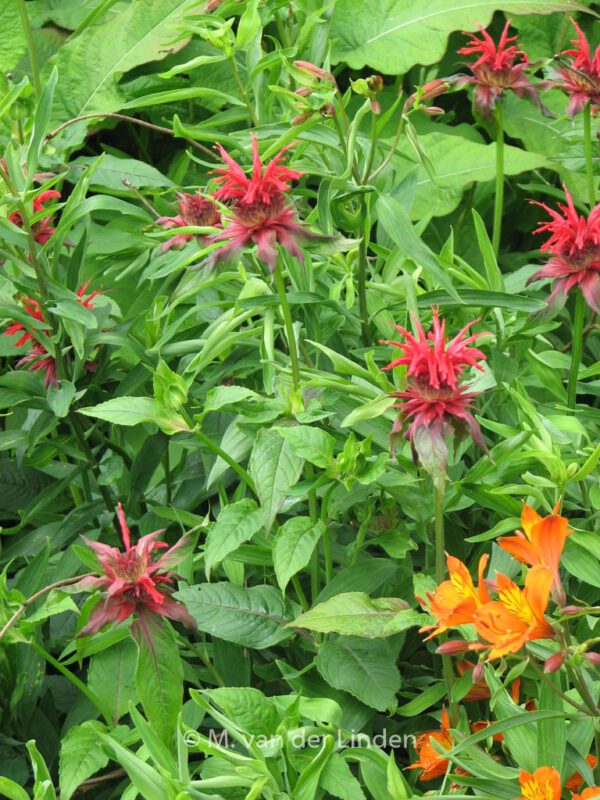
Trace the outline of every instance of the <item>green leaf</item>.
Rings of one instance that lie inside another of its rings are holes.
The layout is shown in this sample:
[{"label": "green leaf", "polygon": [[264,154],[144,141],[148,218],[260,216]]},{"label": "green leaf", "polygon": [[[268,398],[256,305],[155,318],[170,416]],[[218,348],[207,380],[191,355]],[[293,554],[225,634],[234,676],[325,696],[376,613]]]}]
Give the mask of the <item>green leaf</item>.
[{"label": "green leaf", "polygon": [[121,13],[108,16],[83,30],[80,34],[73,37],[61,48],[55,60],[60,76],[56,92],[53,122],[56,126],[65,121],[90,113],[117,111],[125,101],[117,82],[122,75],[138,66],[164,57],[171,51],[173,39],[180,34],[180,27],[190,0],[135,0],[122,6]]},{"label": "green leaf", "polygon": [[292,800],[314,800],[319,784],[319,780],[320,776],[335,748],[335,741],[334,737],[330,735],[326,735],[323,739],[320,750],[317,754],[311,761],[308,766],[303,769],[298,778],[291,796]]},{"label": "green leaf", "polygon": [[600,588],[600,572],[598,560],[591,556],[590,552],[574,542],[567,540],[561,560],[561,564],[566,568],[569,573],[579,580],[581,580],[590,585]]},{"label": "green leaf", "polygon": [[96,406],[83,408],[78,411],[82,414],[102,419],[114,424],[126,426],[131,426],[143,423],[155,423],[166,435],[190,430],[184,419],[177,413],[160,405],[155,399],[144,397],[130,397],[124,396],[111,399]]},{"label": "green leaf", "polygon": [[400,249],[403,255],[412,260],[429,274],[433,280],[448,292],[453,298],[461,300],[449,277],[435,255],[417,234],[410,221],[403,207],[393,198],[381,195],[377,201],[377,210],[380,222],[387,234]]},{"label": "green leaf", "polygon": [[308,425],[297,425],[288,427],[279,427],[275,429],[290,445],[293,452],[298,456],[321,468],[325,468],[332,463],[335,444],[335,438],[330,434],[318,428]]},{"label": "green leaf", "polygon": [[107,765],[109,759],[103,749],[98,746],[99,742],[98,733],[104,731],[104,726],[96,721],[87,721],[81,725],[70,728],[61,743],[60,760],[60,794],[61,800],[69,800],[83,781],[92,776]]},{"label": "green leaf", "polygon": [[325,530],[325,524],[320,520],[314,525],[309,517],[296,517],[289,520],[278,530],[273,543],[273,564],[278,584],[284,594],[290,578],[304,568],[309,562],[314,549]]},{"label": "green leaf", "polygon": [[[496,144],[485,144],[456,135],[433,132],[420,135],[419,143],[435,166],[435,176],[430,175],[422,164],[418,165],[415,198],[410,213],[413,220],[447,215],[458,206],[465,188],[474,182],[488,182],[494,180],[496,167]],[[533,153],[511,145],[504,145],[504,170],[506,175],[513,175],[541,168],[553,166],[544,155]],[[393,161],[399,182],[415,167],[415,163],[409,158],[398,158]]]},{"label": "green leaf", "polygon": [[0,460],[0,511],[11,515],[29,507],[42,491],[53,482],[47,475],[35,469],[21,466],[10,460]]},{"label": "green leaf", "polygon": [[234,385],[230,386],[219,386],[212,389],[208,392],[204,406],[203,413],[219,410],[224,407],[230,405],[235,405],[245,400],[254,399],[260,397],[257,393],[251,389],[241,386]]},{"label": "green leaf", "polygon": [[264,521],[264,515],[253,500],[246,498],[223,508],[207,535],[205,553],[205,565],[207,580],[213,567],[220,563],[241,544],[249,540],[262,529]]},{"label": "green leaf", "polygon": [[34,800],[56,800],[56,794],[54,788],[52,779],[44,759],[37,748],[35,740],[28,740],[26,746],[32,763],[34,775]]},{"label": "green leaf", "polygon": [[181,711],[183,696],[183,669],[176,640],[171,626],[160,616],[148,613],[136,622],[132,631],[138,647],[138,657],[136,671],[136,688],[146,716],[150,724],[162,741],[170,747],[173,741],[178,717]]},{"label": "green leaf", "polygon": [[441,700],[447,693],[447,688],[444,683],[435,683],[419,693],[416,697],[398,708],[396,712],[402,716],[409,717],[418,716]]},{"label": "green leaf", "polygon": [[[542,720],[537,723],[537,758],[539,764],[550,764],[560,773],[563,767],[566,745],[566,718],[557,717],[550,719]],[[544,680],[539,688],[539,697],[537,708],[541,710],[564,712],[563,701],[556,691],[563,691],[561,684],[561,671],[547,676],[547,680]]]},{"label": "green leaf", "polygon": [[0,795],[7,798],[10,800],[30,800],[29,796],[26,791],[13,781],[4,777],[0,777]]},{"label": "green leaf", "polygon": [[337,595],[323,603],[319,604],[295,619],[294,626],[325,633],[335,632],[344,635],[377,638],[390,636],[412,627],[422,624],[423,615],[407,607],[406,602],[398,598],[371,598],[363,592],[351,592]]},{"label": "green leaf", "polygon": [[321,775],[320,784],[326,793],[342,800],[365,800],[365,796],[363,792],[359,781],[353,774],[349,766],[343,759],[339,753],[333,753]]},{"label": "green leaf", "polygon": [[19,0],[4,0],[0,5],[0,29],[4,32],[0,39],[0,72],[5,73],[14,70],[26,48],[26,41],[19,9]]},{"label": "green leaf", "polygon": [[278,724],[278,715],[275,703],[271,697],[266,697],[260,690],[250,687],[225,687],[215,689],[203,690],[202,695],[214,703],[238,726],[249,735],[275,735]]},{"label": "green leaf", "polygon": [[383,712],[396,706],[396,696],[401,684],[400,674],[396,665],[396,651],[384,640],[369,642],[362,639],[349,637],[326,641],[320,645],[315,661],[317,668],[324,679],[334,688],[348,692],[367,705]]},{"label": "green leaf", "polygon": [[264,514],[266,532],[270,532],[273,522],[287,495],[289,490],[299,479],[303,464],[303,459],[294,453],[290,444],[274,429],[261,429],[258,434],[249,460],[249,470],[256,486],[257,492]]},{"label": "green leaf", "polygon": [[[136,188],[160,188],[172,186],[172,181],[152,166],[136,159],[126,158],[119,158],[106,152],[93,174],[89,185],[93,188],[101,187],[112,191],[129,192],[124,180]],[[69,170],[65,177],[70,183],[76,183],[85,169],[97,161],[97,157],[80,156],[69,164]]]},{"label": "green leaf", "polygon": [[130,701],[138,702],[135,679],[135,669],[137,658],[137,653],[135,645],[131,639],[127,638],[102,651],[97,653],[91,657],[88,670],[88,687],[100,701],[107,717],[116,724],[119,720],[128,710]]},{"label": "green leaf", "polygon": [[47,393],[47,400],[50,408],[56,417],[63,418],[67,416],[76,391],[74,384],[65,380],[61,380],[57,386],[50,386]]},{"label": "green leaf", "polygon": [[482,218],[476,210],[472,208],[472,213],[474,221],[477,239],[484,263],[488,285],[491,291],[504,292],[505,289],[503,276],[499,268],[492,244],[487,232]]},{"label": "green leaf", "polygon": [[368,66],[385,74],[404,75],[415,64],[429,65],[441,60],[445,52],[448,35],[453,31],[476,31],[479,25],[487,26],[496,10],[506,11],[508,15],[534,13],[545,14],[560,11],[586,10],[583,4],[566,0],[430,0],[426,4],[411,0],[390,0],[384,3],[365,4],[362,0],[336,0],[330,34],[333,40],[332,61],[336,63],[343,61],[356,70]]},{"label": "green leaf", "polygon": [[172,789],[158,771],[143,761],[124,747],[112,737],[106,734],[98,734],[106,747],[113,752],[114,758],[126,771],[133,785],[145,800],[172,800],[174,793],[169,789]]},{"label": "green leaf", "polygon": [[289,637],[293,633],[286,626],[297,612],[297,606],[283,600],[279,592],[273,586],[258,586],[247,588],[224,582],[212,584],[202,584],[180,590],[174,595],[184,602],[189,612],[195,620],[200,630],[215,636],[245,647],[260,649],[272,646]]},{"label": "green leaf", "polygon": [[362,421],[376,418],[383,415],[396,401],[394,398],[388,395],[381,395],[362,404],[347,415],[340,424],[343,427],[351,427]]},{"label": "green leaf", "polygon": [[516,294],[467,289],[461,287],[460,300],[451,297],[446,292],[440,291],[427,292],[419,295],[417,302],[418,308],[429,308],[433,305],[440,305],[444,307],[456,307],[461,306],[502,308],[529,313],[539,312],[547,308],[547,304],[542,301]]}]

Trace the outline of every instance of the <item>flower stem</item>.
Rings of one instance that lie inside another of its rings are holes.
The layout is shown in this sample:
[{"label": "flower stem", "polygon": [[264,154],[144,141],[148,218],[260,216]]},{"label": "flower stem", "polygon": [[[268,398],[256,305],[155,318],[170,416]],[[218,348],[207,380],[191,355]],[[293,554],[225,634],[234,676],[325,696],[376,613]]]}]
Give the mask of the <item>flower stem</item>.
[{"label": "flower stem", "polygon": [[297,395],[300,382],[300,371],[298,354],[291,313],[287,297],[283,275],[280,265],[275,268],[274,275],[275,282],[279,296],[288,343],[292,374],[292,379],[294,395]]},{"label": "flower stem", "polygon": [[56,659],[40,645],[34,641],[29,642],[34,650],[40,655],[52,666],[65,677],[95,706],[104,718],[109,728],[113,724],[111,719],[105,715],[98,697],[72,672],[66,666]]},{"label": "flower stem", "polygon": [[30,21],[26,5],[26,0],[18,0],[20,14],[24,33],[30,58],[33,85],[36,98],[39,100],[41,93],[41,85],[39,68]]},{"label": "flower stem", "polygon": [[252,479],[245,469],[242,467],[217,444],[201,430],[196,427],[191,431],[207,448],[224,461],[225,461],[255,495],[256,495],[256,488]]},{"label": "flower stem", "polygon": [[494,254],[498,256],[500,244],[503,208],[504,184],[504,122],[502,105],[500,101],[496,107],[497,132],[496,141],[496,177],[494,207],[494,213],[492,243]]},{"label": "flower stem", "polygon": [[590,211],[596,205],[596,196],[594,178],[591,123],[591,103],[587,102],[583,112],[584,132],[584,143],[585,151],[586,171],[588,187]]},{"label": "flower stem", "polygon": [[370,231],[370,223],[367,204],[365,200],[363,200],[361,209],[364,222],[362,234],[358,248],[358,288],[359,310],[361,321],[361,335],[364,347],[369,346],[369,323],[367,301],[366,283],[367,279],[367,260],[368,238]]},{"label": "flower stem", "polygon": [[234,78],[240,92],[243,101],[248,111],[252,123],[255,128],[260,124],[256,114],[242,80],[236,63],[235,56],[231,56],[229,60]]},{"label": "flower stem", "polygon": [[[434,506],[435,534],[434,539],[435,561],[435,574],[437,586],[443,582],[445,575],[445,568],[444,557],[445,553],[444,516],[445,482],[444,478],[434,481]],[[452,688],[454,683],[454,670],[451,656],[442,655],[442,670],[447,689],[448,699],[450,708],[449,713],[451,724],[455,725],[458,720],[458,709],[451,699]],[[441,642],[446,637],[440,637]]]},{"label": "flower stem", "polygon": [[576,404],[577,388],[577,378],[583,350],[583,334],[585,311],[585,301],[581,291],[577,289],[576,294],[572,333],[571,365],[570,369],[567,394],[568,398],[567,402],[569,410],[573,412]]}]

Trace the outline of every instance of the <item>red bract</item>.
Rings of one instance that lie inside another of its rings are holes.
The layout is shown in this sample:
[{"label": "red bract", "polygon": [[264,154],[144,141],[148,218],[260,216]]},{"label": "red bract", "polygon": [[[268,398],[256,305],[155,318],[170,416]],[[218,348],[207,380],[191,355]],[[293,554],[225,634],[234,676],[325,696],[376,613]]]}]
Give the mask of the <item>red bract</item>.
[{"label": "red bract", "polygon": [[416,461],[415,437],[420,430],[427,429],[435,437],[443,437],[451,424],[457,423],[463,427],[467,426],[475,442],[485,450],[485,445],[478,425],[470,411],[473,399],[478,393],[468,391],[468,387],[458,382],[467,367],[474,367],[481,370],[480,362],[486,359],[481,350],[468,346],[483,334],[465,336],[474,322],[469,323],[448,343],[445,334],[445,321],[440,321],[437,309],[433,309],[433,330],[426,334],[416,318],[417,337],[400,326],[394,326],[404,336],[405,342],[383,341],[401,349],[404,354],[382,369],[389,370],[400,365],[407,365],[407,382],[405,391],[394,392],[393,396],[404,401],[393,406],[400,409],[400,417],[392,432],[397,433],[406,423],[410,423],[405,437],[410,440]]},{"label": "red bract", "polygon": [[219,145],[219,149],[226,166],[217,168],[216,182],[222,185],[214,194],[217,199],[233,202],[227,226],[223,232],[210,237],[211,242],[228,242],[212,254],[210,262],[214,264],[236,258],[243,248],[253,244],[257,245],[257,257],[269,265],[271,272],[276,268],[278,255],[276,245],[280,245],[302,262],[303,254],[298,244],[317,236],[304,228],[297,218],[297,212],[287,196],[290,182],[299,178],[304,173],[288,168],[279,162],[289,147],[285,147],[264,167],[259,155],[257,140],[254,136],[252,144],[253,156],[252,174],[249,178],[240,165]]},{"label": "red bract", "polygon": [[[83,538],[96,554],[104,572],[102,576],[85,578],[77,585],[81,588],[98,589],[104,592],[104,598],[92,610],[87,625],[81,630],[81,636],[95,633],[108,623],[113,622],[119,623],[136,614],[142,615],[148,612],[181,622],[192,628],[197,626],[185,607],[170,596],[174,574],[169,570],[186,557],[190,539],[184,536],[175,546],[168,549],[168,545],[157,538],[164,532],[160,529],[141,538],[133,547],[122,504],[118,503],[118,517],[125,551]],[[151,555],[156,551],[165,549],[164,554],[154,562]]]},{"label": "red bract", "polygon": [[[14,336],[21,333],[20,338],[15,342],[15,346],[19,347],[31,341],[31,347],[29,353],[20,359],[16,364],[17,368],[27,365],[29,371],[35,371],[44,373],[44,383],[46,388],[57,384],[56,365],[54,357],[48,353],[44,345],[35,338],[35,332],[29,332],[21,322],[12,322],[4,332],[4,335]],[[33,319],[46,323],[44,315],[38,302],[30,297],[22,297],[20,302],[23,308]],[[86,295],[89,282],[85,282],[77,291],[78,303],[88,309],[94,308],[93,300],[98,294],[97,290]],[[92,372],[95,368],[93,362],[88,362],[85,367]],[[41,329],[47,335],[51,335],[50,327]]]},{"label": "red bract", "polygon": [[559,61],[557,80],[547,82],[547,85],[556,86],[566,92],[570,97],[566,112],[571,118],[584,109],[589,102],[594,106],[600,105],[600,44],[592,57],[587,38],[575,21],[571,19],[577,34],[576,38],[571,40],[573,48],[563,51],[562,55],[572,58],[571,64],[564,64]]},{"label": "red bract", "polygon": [[[179,214],[174,216],[163,216],[157,219],[157,223],[166,229],[191,226],[206,227],[212,227],[218,225],[221,217],[218,207],[211,199],[195,194],[180,192],[178,198]],[[161,251],[166,252],[172,248],[179,249],[194,238],[194,234],[177,234],[161,244]]]},{"label": "red bract", "polygon": [[552,256],[546,265],[536,272],[527,282],[531,282],[546,278],[556,279],[549,299],[549,303],[557,298],[564,299],[571,289],[579,287],[587,303],[596,313],[600,313],[600,205],[596,205],[587,217],[578,213],[568,190],[564,187],[566,204],[558,203],[559,210],[552,209],[542,203],[531,201],[542,208],[550,215],[551,219],[540,224],[534,233],[550,233],[549,239],[540,247],[542,251],[549,252]]},{"label": "red bract", "polygon": [[[46,243],[55,231],[55,227],[51,227],[52,217],[50,216],[32,224],[32,229],[35,241],[42,245]],[[60,193],[55,190],[47,190],[34,197],[32,202],[34,215],[42,211],[46,202],[54,198],[60,198]],[[21,228],[23,227],[23,220],[20,212],[16,211],[9,215],[9,221]]]},{"label": "red bract", "polygon": [[499,99],[505,91],[513,91],[517,96],[531,99],[539,105],[539,93],[524,73],[529,65],[527,55],[515,45],[510,43],[516,41],[516,36],[507,36],[510,25],[510,19],[506,24],[497,45],[485,29],[480,26],[481,40],[475,34],[464,34],[470,37],[470,42],[458,51],[459,55],[481,54],[473,64],[468,65],[473,76],[460,76],[456,81],[457,85],[475,85],[474,104],[481,117],[489,117]]}]

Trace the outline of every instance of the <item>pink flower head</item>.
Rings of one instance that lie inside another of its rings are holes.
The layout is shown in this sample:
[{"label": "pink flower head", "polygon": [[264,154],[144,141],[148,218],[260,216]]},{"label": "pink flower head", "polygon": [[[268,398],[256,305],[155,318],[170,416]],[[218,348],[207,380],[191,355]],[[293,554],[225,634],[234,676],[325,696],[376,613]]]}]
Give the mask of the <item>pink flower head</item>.
[{"label": "pink flower head", "polygon": [[402,355],[382,369],[386,371],[400,365],[407,366],[405,391],[394,392],[392,396],[403,401],[392,407],[400,409],[400,416],[394,428],[394,434],[408,423],[405,437],[410,441],[416,461],[415,437],[420,429],[428,429],[433,436],[444,436],[450,425],[457,423],[468,428],[474,441],[485,451],[485,446],[480,429],[471,412],[472,402],[478,393],[468,391],[468,385],[461,385],[460,380],[467,366],[482,370],[480,363],[486,356],[478,349],[470,346],[482,333],[465,336],[475,321],[465,326],[452,340],[446,342],[445,321],[440,321],[437,309],[433,309],[433,330],[426,334],[416,317],[417,337],[399,325],[394,327],[405,337],[403,342],[384,340],[382,344],[390,344],[402,350]]},{"label": "pink flower head", "polygon": [[572,118],[590,103],[594,106],[600,105],[600,44],[596,49],[592,57],[587,38],[575,21],[571,19],[577,34],[576,38],[571,40],[573,48],[563,51],[562,55],[572,59],[571,63],[563,63],[559,59],[558,74],[558,80],[545,82],[546,84],[560,88],[570,96],[569,102],[566,113]]},{"label": "pink flower head", "polygon": [[[28,371],[44,373],[45,388],[57,384],[56,365],[54,357],[49,354],[45,346],[36,339],[35,332],[29,332],[21,322],[11,322],[3,333],[9,336],[20,334],[19,339],[15,342],[15,346],[20,347],[31,341],[31,347],[28,353],[17,362],[17,368],[27,365]],[[32,318],[40,322],[47,323],[41,308],[37,301],[25,295],[20,301],[23,308]],[[88,281],[78,288],[77,295],[79,304],[91,310],[94,306],[93,300],[98,294],[97,290],[86,294],[90,282]],[[85,367],[92,372],[95,367],[92,362],[88,362]],[[49,336],[51,331],[49,326],[42,331]]]},{"label": "pink flower head", "polygon": [[268,264],[272,272],[276,267],[278,256],[276,244],[280,245],[302,262],[303,254],[298,244],[318,236],[305,229],[298,220],[296,210],[287,197],[290,182],[301,177],[303,173],[289,168],[279,162],[289,147],[284,147],[265,167],[259,157],[257,138],[253,137],[252,145],[253,157],[252,172],[250,178],[238,163],[219,145],[225,166],[217,168],[216,182],[222,185],[214,194],[217,199],[231,202],[231,213],[224,231],[209,238],[213,242],[223,241],[228,243],[211,254],[210,263],[218,263],[236,258],[244,247],[256,244],[258,258]]},{"label": "pink flower head", "polygon": [[[51,227],[52,217],[50,216],[32,224],[32,229],[35,241],[42,245],[46,243],[55,231],[55,227]],[[60,193],[55,190],[47,190],[34,197],[32,202],[34,215],[44,210],[45,202],[55,198],[60,198]],[[23,227],[23,220],[20,212],[16,211],[9,215],[9,221],[21,228]]]},{"label": "pink flower head", "polygon": [[[219,224],[221,217],[218,207],[211,199],[195,194],[180,192],[178,198],[179,214],[174,216],[163,216],[157,219],[157,223],[166,229],[194,226],[201,227],[212,227]],[[172,248],[178,249],[195,238],[193,234],[177,234],[161,244],[161,252],[166,252]]]},{"label": "pink flower head", "polygon": [[516,36],[508,36],[510,21],[508,19],[497,45],[485,29],[480,26],[481,40],[475,34],[466,34],[471,41],[458,51],[458,55],[468,55],[479,54],[479,58],[472,64],[468,64],[473,76],[461,76],[456,81],[456,85],[475,85],[474,104],[481,117],[489,117],[497,102],[506,90],[513,91],[518,97],[526,97],[540,105],[539,94],[524,73],[529,64],[527,56],[517,45],[511,43],[516,41]]},{"label": "pink flower head", "polygon": [[535,233],[550,233],[549,239],[540,247],[542,251],[548,252],[552,255],[547,264],[535,273],[528,282],[549,278],[555,279],[553,290],[549,298],[549,303],[557,298],[564,299],[572,289],[579,287],[587,303],[596,313],[600,313],[600,205],[596,205],[587,217],[578,213],[568,190],[564,185],[566,204],[558,203],[558,211],[536,201],[530,201],[545,210],[550,216],[550,220],[540,224]]},{"label": "pink flower head", "polygon": [[[183,604],[172,598],[171,594],[174,574],[169,570],[187,556],[190,543],[189,537],[184,537],[174,546],[168,549],[168,544],[157,539],[163,531],[159,530],[144,536],[133,547],[122,504],[118,503],[118,516],[124,550],[83,538],[96,554],[103,570],[103,576],[85,578],[77,585],[84,589],[98,589],[104,592],[104,598],[92,610],[87,625],[81,630],[81,636],[95,633],[109,622],[119,623],[136,614],[140,615],[149,612],[181,622],[190,627],[196,627],[195,622]],[[161,557],[153,561],[153,552],[166,549]]]}]

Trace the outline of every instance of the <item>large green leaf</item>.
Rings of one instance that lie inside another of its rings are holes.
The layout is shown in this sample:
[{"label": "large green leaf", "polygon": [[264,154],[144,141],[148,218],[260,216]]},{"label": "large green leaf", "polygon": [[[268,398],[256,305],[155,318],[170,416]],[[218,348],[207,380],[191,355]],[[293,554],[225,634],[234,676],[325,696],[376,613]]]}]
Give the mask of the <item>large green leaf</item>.
[{"label": "large green leaf", "polygon": [[[484,144],[464,138],[443,133],[434,132],[419,135],[419,144],[433,165],[434,171],[433,177],[422,163],[418,167],[416,183],[416,192],[411,214],[413,219],[421,219],[429,215],[440,216],[450,213],[457,207],[467,186],[474,182],[487,182],[494,179],[496,166],[496,144]],[[506,144],[504,170],[506,175],[512,175],[552,165],[545,155],[534,153]],[[401,180],[415,167],[411,159],[399,158],[393,162],[397,172],[397,180]]]},{"label": "large green leaf", "polygon": [[210,529],[207,536],[205,554],[205,567],[208,578],[213,567],[221,562],[241,544],[252,538],[263,526],[263,514],[254,501],[249,498],[245,498],[224,508]]},{"label": "large green leaf", "polygon": [[285,627],[293,618],[298,609],[289,602],[284,602],[279,592],[273,586],[258,586],[247,588],[224,582],[213,584],[204,584],[182,589],[175,596],[183,601],[200,629],[212,635],[243,646],[258,649],[270,647],[291,635],[292,631]]},{"label": "large green leaf", "polygon": [[406,602],[398,598],[371,598],[363,592],[350,592],[337,595],[307,611],[296,620],[293,625],[324,633],[334,632],[344,635],[371,638],[387,637],[423,623],[423,615],[407,607]]},{"label": "large green leaf", "polygon": [[3,0],[0,4],[0,29],[3,33],[0,37],[0,71],[7,72],[16,67],[22,54],[25,50],[26,44],[19,8],[19,0]]},{"label": "large green leaf", "polygon": [[109,112],[118,110],[126,100],[117,84],[123,74],[142,64],[162,58],[172,52],[174,39],[179,34],[185,11],[190,9],[190,0],[134,0],[123,7],[122,12],[83,30],[81,34],[72,38],[59,52],[54,62],[59,68],[60,79],[56,92],[53,113],[53,124],[57,125],[70,119],[95,112]]},{"label": "large green leaf", "polygon": [[183,694],[183,668],[173,630],[161,616],[147,614],[132,627],[138,647],[138,658],[136,672],[136,688],[149,723],[164,743],[171,746],[175,731],[178,717],[181,710]]},{"label": "large green leaf", "polygon": [[33,468],[21,466],[10,460],[1,460],[0,465],[0,511],[10,518],[19,511],[27,508],[52,481],[46,474]]},{"label": "large green leaf", "polygon": [[70,729],[62,741],[60,756],[60,794],[61,800],[70,800],[80,784],[108,764],[108,756],[99,745],[98,733],[103,730],[102,723],[90,720],[79,726],[75,726]]},{"label": "large green leaf", "polygon": [[[160,172],[156,168],[137,159],[121,158],[105,153],[93,173],[91,180],[91,187],[102,187],[114,191],[129,192],[123,181],[127,180],[134,187],[161,188],[173,185],[172,181]],[[76,183],[85,169],[99,160],[95,157],[81,156],[69,163],[69,170],[65,178],[72,183]]]},{"label": "large green leaf", "polygon": [[88,684],[90,689],[101,702],[105,713],[116,724],[122,715],[127,712],[130,701],[137,702],[137,694],[135,682],[136,648],[131,639],[127,638],[92,656],[89,663],[88,676]]},{"label": "large green leaf", "polygon": [[190,429],[183,418],[174,411],[163,406],[152,398],[142,397],[123,397],[114,398],[96,406],[79,409],[79,413],[105,420],[111,423],[126,426],[131,426],[143,423],[155,423],[164,433],[171,434]]},{"label": "large green leaf", "polygon": [[278,584],[284,593],[291,577],[305,567],[309,562],[315,547],[325,530],[325,524],[319,520],[315,525],[309,517],[294,517],[286,522],[277,532],[273,545],[273,563]]},{"label": "large green leaf", "polygon": [[316,665],[323,678],[333,687],[350,693],[366,704],[380,711],[384,711],[396,705],[396,695],[400,688],[400,674],[396,665],[396,653],[386,640],[372,641],[351,637],[325,641],[319,648]]},{"label": "large green leaf", "polygon": [[415,64],[432,64],[441,59],[445,52],[448,35],[455,30],[475,31],[479,25],[487,26],[496,10],[503,10],[510,14],[548,13],[584,9],[584,5],[568,0],[430,0],[419,2],[412,0],[380,0],[374,3],[366,3],[361,0],[336,0],[331,28],[334,62],[346,61],[353,69],[360,69],[367,65],[386,74],[404,74]]},{"label": "large green leaf", "polygon": [[257,436],[251,455],[249,464],[250,474],[254,481],[264,514],[266,528],[269,533],[274,520],[286,497],[289,490],[297,481],[300,476],[303,464],[303,459],[295,454],[289,442],[283,439],[276,430],[262,429]]}]

